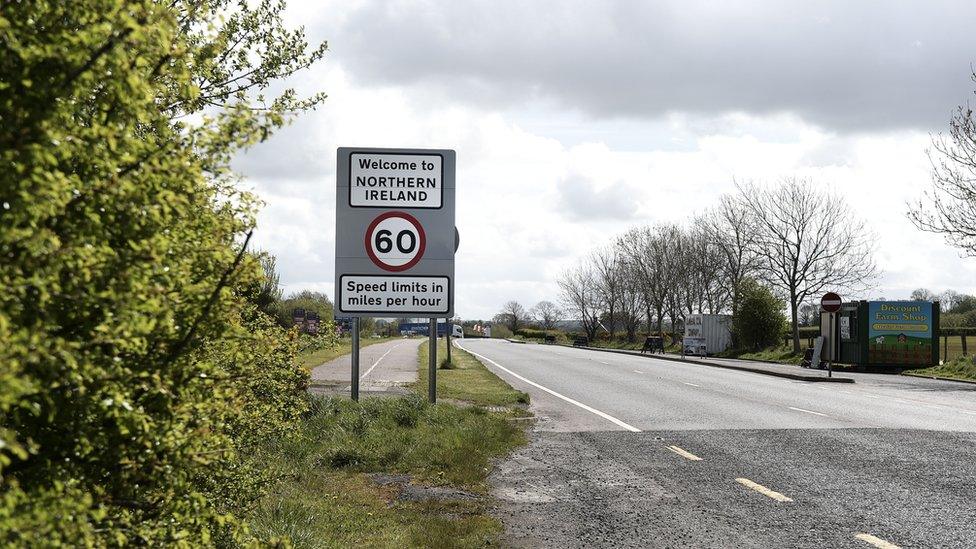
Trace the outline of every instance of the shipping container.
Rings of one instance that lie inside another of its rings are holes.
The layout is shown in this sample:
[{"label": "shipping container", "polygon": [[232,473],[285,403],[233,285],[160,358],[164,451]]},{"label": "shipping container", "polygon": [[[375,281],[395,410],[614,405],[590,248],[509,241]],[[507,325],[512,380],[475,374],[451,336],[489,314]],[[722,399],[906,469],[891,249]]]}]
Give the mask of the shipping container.
[{"label": "shipping container", "polygon": [[685,354],[696,355],[712,355],[726,351],[731,347],[731,315],[709,314],[691,314],[686,317],[683,344]]}]

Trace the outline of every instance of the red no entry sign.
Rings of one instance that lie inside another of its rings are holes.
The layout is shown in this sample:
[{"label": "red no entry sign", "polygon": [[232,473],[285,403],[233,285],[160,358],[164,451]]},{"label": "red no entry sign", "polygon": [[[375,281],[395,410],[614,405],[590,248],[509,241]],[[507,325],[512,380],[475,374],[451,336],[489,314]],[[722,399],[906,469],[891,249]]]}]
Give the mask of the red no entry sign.
[{"label": "red no entry sign", "polygon": [[426,246],[426,236],[420,222],[413,216],[404,212],[396,211],[390,211],[377,216],[369,225],[365,234],[364,245],[368,256],[377,267],[390,272],[399,272],[407,270],[415,265],[422,259]]},{"label": "red no entry sign", "polygon": [[833,292],[828,292],[821,298],[821,305],[824,310],[831,313],[836,312],[841,308],[842,302],[841,297],[837,294]]}]

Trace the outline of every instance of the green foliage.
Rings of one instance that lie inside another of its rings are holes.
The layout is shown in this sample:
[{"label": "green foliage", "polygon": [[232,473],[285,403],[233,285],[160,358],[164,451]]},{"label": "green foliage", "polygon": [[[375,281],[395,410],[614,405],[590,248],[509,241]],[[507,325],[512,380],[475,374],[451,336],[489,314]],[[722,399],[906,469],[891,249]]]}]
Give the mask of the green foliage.
[{"label": "green foliage", "polygon": [[334,309],[333,304],[327,295],[323,293],[308,290],[304,290],[292,295],[280,302],[277,308],[279,324],[284,327],[290,327],[294,324],[292,316],[295,309],[303,309],[307,312],[313,312],[318,313],[320,318],[323,322],[328,321],[333,321],[334,317]]},{"label": "green foliage", "polygon": [[733,336],[738,347],[744,349],[756,351],[777,344],[781,333],[785,330],[787,320],[783,312],[784,304],[770,290],[753,279],[745,278],[740,285],[739,292],[740,299],[738,311],[733,320],[732,326]]},{"label": "green foliage", "polygon": [[5,546],[206,545],[247,541],[249,535],[232,514],[255,498],[268,478],[250,452],[261,437],[286,434],[305,407],[306,374],[293,364],[294,343],[251,304],[247,288],[264,282],[257,260],[242,253],[255,218],[255,198],[237,189],[227,164],[234,151],[263,139],[286,121],[286,114],[313,106],[321,97],[300,100],[289,89],[269,102],[259,94],[272,81],[308,66],[322,55],[323,49],[308,50],[301,32],[284,29],[275,2],[173,1],[72,0],[4,3],[0,16],[0,164],[0,309],[0,539]]},{"label": "green foliage", "polygon": [[491,327],[491,334],[492,338],[498,338],[502,339],[509,338],[513,337],[513,332],[505,325],[501,323],[494,323]]}]

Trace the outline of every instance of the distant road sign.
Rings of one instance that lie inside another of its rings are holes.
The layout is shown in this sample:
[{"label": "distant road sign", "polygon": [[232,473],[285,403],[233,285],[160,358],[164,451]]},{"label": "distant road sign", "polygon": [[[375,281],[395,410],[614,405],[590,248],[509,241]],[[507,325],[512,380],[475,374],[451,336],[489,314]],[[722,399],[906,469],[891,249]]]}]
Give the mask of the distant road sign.
[{"label": "distant road sign", "polygon": [[825,311],[833,313],[841,309],[842,302],[841,297],[837,294],[833,292],[828,292],[821,298],[821,306]]},{"label": "distant road sign", "polygon": [[454,313],[454,257],[458,242],[455,224],[455,152],[451,150],[352,148],[338,148],[337,163],[335,289],[336,316],[369,317],[451,317]]}]

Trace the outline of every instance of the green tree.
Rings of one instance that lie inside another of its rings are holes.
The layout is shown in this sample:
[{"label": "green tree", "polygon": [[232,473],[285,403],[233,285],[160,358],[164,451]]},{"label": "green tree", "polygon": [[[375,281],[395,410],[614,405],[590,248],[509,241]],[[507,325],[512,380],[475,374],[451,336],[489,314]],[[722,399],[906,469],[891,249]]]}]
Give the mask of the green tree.
[{"label": "green tree", "polygon": [[294,324],[293,319],[293,314],[296,309],[303,309],[307,312],[317,312],[323,321],[327,320],[331,321],[334,317],[334,307],[332,301],[325,293],[308,290],[304,290],[289,295],[289,297],[283,300],[278,307],[278,320],[280,325],[284,327],[290,327]]},{"label": "green tree", "polygon": [[787,324],[783,301],[777,298],[770,289],[762,285],[752,278],[745,278],[740,284],[738,292],[740,299],[738,310],[733,319],[732,327],[736,345],[740,348],[755,351],[777,344]]},{"label": "green tree", "polygon": [[286,432],[304,408],[306,375],[292,363],[294,342],[241,299],[249,284],[262,283],[259,263],[244,253],[255,218],[255,198],[237,189],[228,163],[235,151],[265,138],[296,112],[312,107],[324,97],[299,98],[289,89],[267,99],[263,94],[272,82],[309,66],[323,55],[325,47],[309,48],[301,31],[283,27],[279,2],[109,0],[5,2],[0,10],[0,201],[0,417],[0,541],[12,546],[95,545],[206,545],[248,537],[231,513],[254,499],[267,476],[249,450],[258,438]]}]

